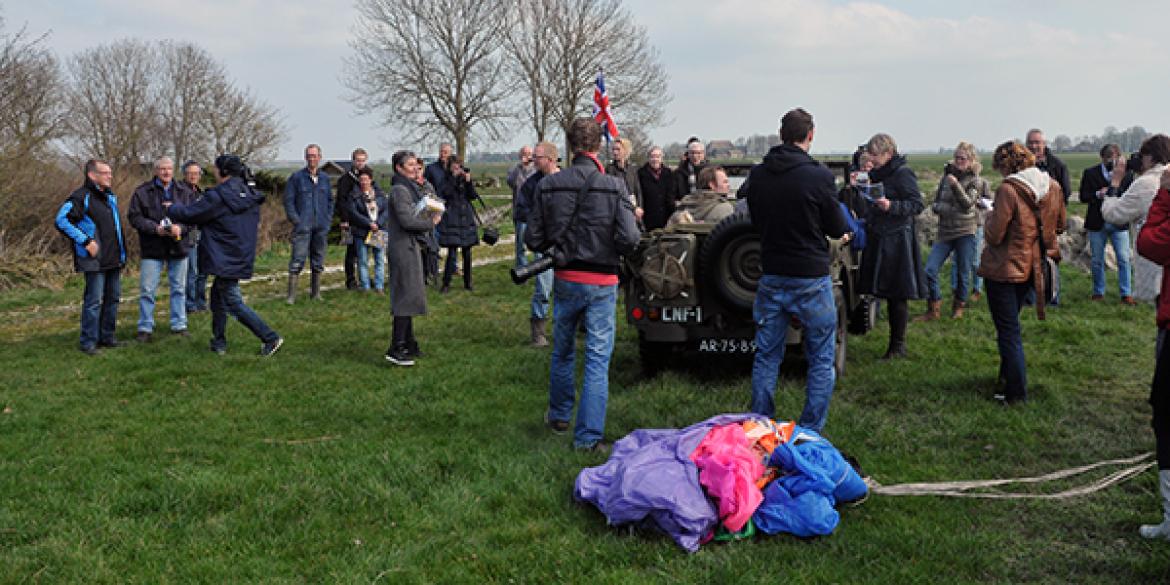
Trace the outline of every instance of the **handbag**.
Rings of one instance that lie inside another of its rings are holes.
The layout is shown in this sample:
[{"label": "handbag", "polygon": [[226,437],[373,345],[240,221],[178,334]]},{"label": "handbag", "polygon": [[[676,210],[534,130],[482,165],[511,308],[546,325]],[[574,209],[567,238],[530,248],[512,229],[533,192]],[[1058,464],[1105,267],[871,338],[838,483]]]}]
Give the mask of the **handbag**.
[{"label": "handbag", "polygon": [[495,245],[499,239],[499,230],[494,226],[484,225],[483,222],[475,208],[474,205],[469,203],[477,224],[481,227],[482,234],[480,239],[485,244],[491,246]]},{"label": "handbag", "polygon": [[1045,305],[1052,305],[1059,297],[1060,285],[1059,265],[1047,253],[1047,247],[1044,240],[1044,229],[1038,207],[1032,209],[1037,224],[1038,234],[1038,241],[1042,257],[1040,278],[1043,289],[1043,300]]}]

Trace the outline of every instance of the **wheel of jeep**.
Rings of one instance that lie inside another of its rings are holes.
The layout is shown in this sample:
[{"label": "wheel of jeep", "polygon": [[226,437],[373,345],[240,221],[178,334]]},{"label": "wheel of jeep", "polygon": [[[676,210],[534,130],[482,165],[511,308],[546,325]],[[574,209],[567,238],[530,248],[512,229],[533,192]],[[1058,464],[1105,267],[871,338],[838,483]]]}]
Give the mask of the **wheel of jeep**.
[{"label": "wheel of jeep", "polygon": [[749,214],[745,212],[737,212],[718,223],[704,241],[700,257],[703,273],[713,284],[720,297],[733,308],[751,310],[754,302],[759,280],[762,275],[760,239],[752,226]]},{"label": "wheel of jeep", "polygon": [[834,363],[837,378],[844,376],[846,366],[848,331],[848,324],[847,319],[848,313],[847,304],[842,290],[838,287],[834,287],[834,298],[837,314],[837,323],[835,335],[836,337]]}]

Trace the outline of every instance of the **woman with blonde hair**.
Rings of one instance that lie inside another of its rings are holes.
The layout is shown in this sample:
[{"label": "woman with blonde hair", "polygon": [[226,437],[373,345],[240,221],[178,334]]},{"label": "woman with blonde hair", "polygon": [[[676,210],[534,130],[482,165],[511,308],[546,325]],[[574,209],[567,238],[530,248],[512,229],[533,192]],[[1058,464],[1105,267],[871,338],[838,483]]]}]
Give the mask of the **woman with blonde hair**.
[{"label": "woman with blonde hair", "polygon": [[926,313],[915,321],[930,321],[940,318],[942,304],[939,280],[939,272],[943,264],[953,253],[957,284],[952,291],[952,300],[951,318],[961,318],[971,289],[970,270],[978,247],[977,232],[982,220],[978,206],[980,201],[990,197],[988,182],[980,177],[981,167],[974,146],[967,142],[960,142],[954,152],[953,159],[946,166],[931,209],[939,218],[937,237],[929,255],[925,269],[928,289],[928,307]]},{"label": "woman with blonde hair", "polygon": [[999,379],[1004,385],[995,395],[995,399],[1005,404],[1026,401],[1026,366],[1022,341],[1019,313],[1034,291],[1038,319],[1044,319],[1045,285],[1043,274],[1045,255],[1058,260],[1057,234],[1065,224],[1065,206],[1060,185],[1046,173],[1037,168],[1035,156],[1021,144],[1010,141],[997,146],[993,159],[993,168],[1004,176],[1005,180],[996,191],[993,207],[985,222],[985,246],[978,271],[985,279],[988,304],[997,334],[997,344],[1000,357]]},{"label": "woman with blonde hair", "polygon": [[864,147],[873,161],[874,168],[869,174],[870,192],[874,194],[873,203],[868,206],[866,227],[867,240],[861,263],[859,292],[887,300],[890,334],[888,349],[881,359],[887,360],[906,356],[905,332],[909,316],[908,300],[924,298],[927,293],[915,227],[915,218],[925,207],[915,174],[907,164],[905,157],[899,154],[893,138],[887,134],[875,134]]}]

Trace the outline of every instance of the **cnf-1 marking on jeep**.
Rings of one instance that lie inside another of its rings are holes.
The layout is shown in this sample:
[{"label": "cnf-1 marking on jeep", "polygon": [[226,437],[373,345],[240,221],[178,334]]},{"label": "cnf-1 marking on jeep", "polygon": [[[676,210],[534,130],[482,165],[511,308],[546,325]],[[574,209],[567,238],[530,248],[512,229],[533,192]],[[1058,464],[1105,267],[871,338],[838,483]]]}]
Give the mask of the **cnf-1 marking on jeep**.
[{"label": "cnf-1 marking on jeep", "polygon": [[[747,207],[743,207],[717,224],[680,224],[643,235],[637,250],[625,259],[626,317],[638,331],[641,362],[644,370],[651,375],[667,364],[673,356],[691,354],[752,355],[755,350],[755,328],[752,311],[757,284],[762,275],[759,236],[752,227]],[[838,317],[836,367],[839,375],[844,373],[848,333],[863,334],[873,328],[877,315],[877,305],[874,299],[855,292],[861,254],[842,241],[830,239],[831,266]],[[800,346],[802,339],[801,323],[794,319],[789,329],[787,345]],[[730,175],[746,176],[752,165],[724,165]],[[847,179],[848,163],[834,161],[826,164]],[[843,196],[842,200],[849,206],[857,199]],[[864,209],[852,209],[859,216],[864,216]]]}]

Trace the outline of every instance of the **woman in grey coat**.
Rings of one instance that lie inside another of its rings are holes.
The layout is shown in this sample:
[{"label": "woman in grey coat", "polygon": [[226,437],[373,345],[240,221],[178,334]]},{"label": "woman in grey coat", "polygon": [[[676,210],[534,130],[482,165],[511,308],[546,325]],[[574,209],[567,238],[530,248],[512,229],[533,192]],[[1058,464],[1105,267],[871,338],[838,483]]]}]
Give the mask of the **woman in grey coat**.
[{"label": "woman in grey coat", "polygon": [[425,210],[416,213],[424,194],[417,181],[422,169],[415,154],[409,151],[397,151],[392,158],[394,173],[390,198],[391,211],[387,225],[387,254],[389,263],[392,267],[390,278],[391,306],[393,318],[392,342],[384,358],[396,365],[405,366],[413,365],[413,359],[422,356],[413,334],[412,317],[426,313],[426,295],[421,250],[422,240],[440,220],[442,214],[432,214]]}]

